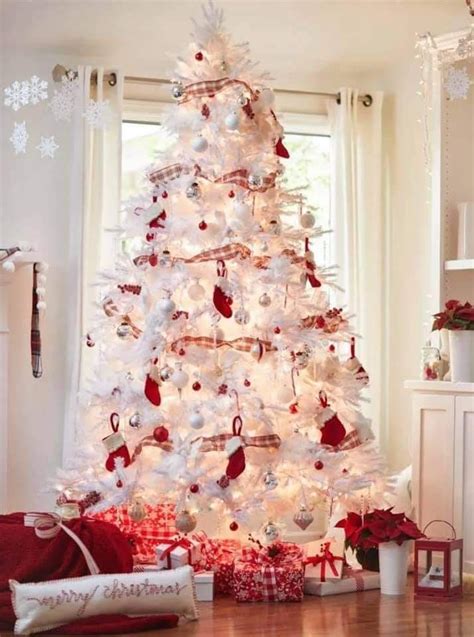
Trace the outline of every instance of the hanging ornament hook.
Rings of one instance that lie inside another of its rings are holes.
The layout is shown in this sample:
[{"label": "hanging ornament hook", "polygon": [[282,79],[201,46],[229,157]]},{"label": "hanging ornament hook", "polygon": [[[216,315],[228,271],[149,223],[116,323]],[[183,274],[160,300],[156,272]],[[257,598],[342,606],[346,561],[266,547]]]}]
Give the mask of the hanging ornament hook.
[{"label": "hanging ornament hook", "polygon": [[110,415],[110,421],[111,427],[114,433],[118,431],[119,427],[119,423],[120,421],[118,413],[114,412]]}]

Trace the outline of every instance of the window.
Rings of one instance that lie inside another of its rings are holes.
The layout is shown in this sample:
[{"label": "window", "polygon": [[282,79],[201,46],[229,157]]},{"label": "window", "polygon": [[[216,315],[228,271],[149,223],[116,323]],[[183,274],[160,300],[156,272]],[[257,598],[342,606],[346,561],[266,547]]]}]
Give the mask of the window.
[{"label": "window", "polygon": [[[330,138],[327,131],[326,118],[317,116],[287,115],[284,122],[286,127],[285,144],[290,153],[290,160],[284,160],[286,184],[288,188],[302,188],[309,205],[316,217],[316,224],[328,230],[331,225],[330,200]],[[166,134],[159,123],[159,113],[154,116],[143,117],[141,121],[124,121],[122,125],[122,201],[139,193],[146,178],[145,174],[148,167],[156,162],[174,143],[173,138]],[[317,263],[327,265],[330,261],[329,239],[327,234],[321,237],[313,247],[316,252]]]}]

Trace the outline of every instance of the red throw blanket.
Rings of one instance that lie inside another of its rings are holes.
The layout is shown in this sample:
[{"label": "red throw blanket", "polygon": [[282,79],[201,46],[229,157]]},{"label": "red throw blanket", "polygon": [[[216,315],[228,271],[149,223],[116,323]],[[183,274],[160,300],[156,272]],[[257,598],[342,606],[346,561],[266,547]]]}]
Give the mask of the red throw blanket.
[{"label": "red throw blanket", "polygon": [[[42,539],[37,537],[33,528],[24,526],[24,513],[15,513],[7,515],[0,515],[0,630],[12,630],[16,619],[11,603],[9,580],[13,579],[22,582],[36,582],[84,576],[90,574],[82,553],[76,543],[62,530],[52,539]],[[96,561],[101,573],[117,573],[132,572],[133,562],[131,546],[126,538],[118,528],[109,523],[82,518],[69,521],[67,525],[82,541],[87,547]],[[85,619],[62,626],[50,632],[61,634],[85,634],[124,633],[162,627],[174,627],[179,619],[176,615],[169,614],[152,617],[129,618],[122,615],[111,615]]]}]

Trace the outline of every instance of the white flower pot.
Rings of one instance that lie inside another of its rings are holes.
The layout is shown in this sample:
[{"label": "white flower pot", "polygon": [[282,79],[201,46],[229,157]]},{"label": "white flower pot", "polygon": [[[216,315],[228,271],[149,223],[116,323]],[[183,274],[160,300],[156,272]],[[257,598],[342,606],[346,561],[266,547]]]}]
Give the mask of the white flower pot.
[{"label": "white flower pot", "polygon": [[406,541],[399,545],[395,542],[384,542],[379,545],[380,586],[381,593],[387,595],[403,595],[405,592],[407,577],[408,558],[409,548],[409,541]]},{"label": "white flower pot", "polygon": [[474,382],[474,330],[449,330],[449,337],[450,361],[451,377],[451,382]]}]

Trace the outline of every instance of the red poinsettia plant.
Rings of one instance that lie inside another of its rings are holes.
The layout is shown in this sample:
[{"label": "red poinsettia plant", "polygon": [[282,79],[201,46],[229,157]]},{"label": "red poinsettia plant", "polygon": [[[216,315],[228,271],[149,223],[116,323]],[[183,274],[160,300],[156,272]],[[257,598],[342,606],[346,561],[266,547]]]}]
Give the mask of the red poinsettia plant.
[{"label": "red poinsettia plant", "polygon": [[450,300],[445,303],[445,310],[434,315],[434,320],[432,330],[440,330],[444,328],[451,330],[474,330],[474,307],[468,302],[462,304],[457,300]]},{"label": "red poinsettia plant", "polygon": [[424,536],[418,528],[416,524],[403,513],[393,513],[393,507],[384,510],[380,509],[375,509],[363,516],[356,513],[349,513],[345,519],[339,521],[336,526],[344,528],[346,537],[346,544],[354,549],[362,549],[366,550],[371,548],[378,547],[379,543],[394,541],[399,545],[408,540],[416,539]]}]

